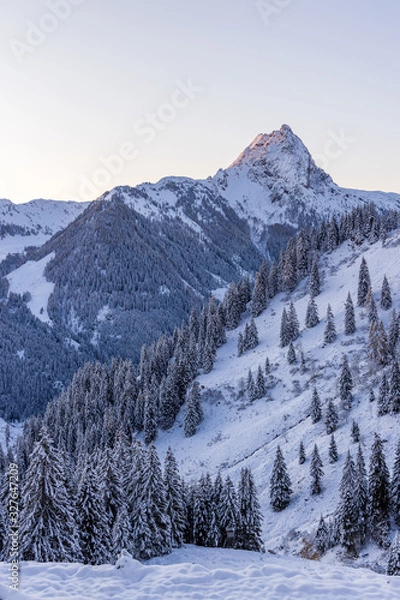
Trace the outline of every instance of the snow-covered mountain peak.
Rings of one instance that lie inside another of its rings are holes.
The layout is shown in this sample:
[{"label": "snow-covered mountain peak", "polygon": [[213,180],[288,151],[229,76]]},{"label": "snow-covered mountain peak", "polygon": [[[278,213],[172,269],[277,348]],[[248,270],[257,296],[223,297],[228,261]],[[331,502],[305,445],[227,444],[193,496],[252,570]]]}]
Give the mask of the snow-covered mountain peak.
[{"label": "snow-covered mountain peak", "polygon": [[334,184],[329,175],[317,167],[304,143],[291,129],[288,125],[284,124],[280,129],[268,134],[259,134],[231,165],[227,170],[236,169],[247,171],[249,179],[271,186],[272,180],[281,179],[290,189],[299,185],[309,188],[319,187],[322,182],[330,185]]}]

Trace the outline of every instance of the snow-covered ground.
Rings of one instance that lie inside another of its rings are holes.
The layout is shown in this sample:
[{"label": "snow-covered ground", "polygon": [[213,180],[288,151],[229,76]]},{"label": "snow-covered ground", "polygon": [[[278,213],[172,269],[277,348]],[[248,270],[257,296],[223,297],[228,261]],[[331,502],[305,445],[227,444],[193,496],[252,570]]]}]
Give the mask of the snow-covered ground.
[{"label": "snow-covered ground", "polygon": [[10,286],[8,291],[23,295],[26,291],[30,293],[31,297],[27,304],[32,313],[43,322],[51,323],[47,309],[48,300],[54,288],[54,283],[49,282],[44,275],[44,271],[47,264],[54,256],[53,252],[38,261],[29,261],[17,269],[7,276]]},{"label": "snow-covered ground", "polygon": [[[260,343],[255,349],[237,357],[237,338],[249,317],[244,318],[238,329],[228,333],[228,342],[218,350],[214,368],[210,373],[199,377],[203,396],[204,420],[193,437],[185,438],[183,428],[183,409],[171,431],[160,431],[155,444],[162,459],[169,444],[177,459],[181,474],[189,480],[198,479],[202,472],[209,471],[213,477],[220,471],[238,481],[241,467],[251,467],[258,487],[259,497],[264,517],[263,532],[266,548],[281,552],[300,553],[306,538],[314,532],[321,515],[328,517],[334,513],[339,496],[338,489],[348,448],[355,455],[358,446],[351,441],[351,428],[353,419],[358,422],[361,434],[361,443],[367,467],[375,431],[382,436],[389,470],[393,467],[395,447],[400,437],[400,415],[377,416],[377,403],[370,403],[368,395],[371,387],[376,391],[380,381],[368,358],[368,318],[365,310],[355,307],[357,331],[352,337],[344,335],[344,304],[349,290],[356,306],[359,264],[363,253],[368,264],[379,315],[387,327],[392,311],[384,311],[378,306],[383,275],[387,275],[392,293],[394,307],[400,311],[400,233],[388,238],[386,248],[379,242],[371,246],[354,247],[348,242],[321,260],[320,271],[323,275],[322,292],[316,298],[320,319],[320,324],[311,329],[304,329],[306,307],[309,299],[307,281],[300,284],[292,296],[302,332],[295,344],[297,354],[301,347],[306,357],[307,371],[301,375],[298,364],[288,365],[286,348],[280,348],[279,337],[282,309],[289,305],[289,296],[279,294],[256,320]],[[280,513],[273,512],[269,502],[269,483],[277,444],[281,446],[292,482],[293,493],[290,505]],[[339,462],[329,463],[328,453],[330,438],[326,433],[324,420],[312,425],[310,414],[311,395],[315,384],[319,393],[324,415],[328,399],[332,398],[339,411],[340,421],[335,437],[339,453]],[[271,401],[266,398],[249,403],[246,393],[239,394],[245,387],[249,368],[255,375],[258,365],[264,367],[266,356],[270,359],[275,386],[269,390]],[[353,406],[348,415],[339,409],[338,382],[343,353],[347,355],[354,379]],[[310,496],[310,456],[316,442],[324,465],[323,490],[320,496]],[[323,344],[323,337],[328,302],[334,313],[337,336],[334,344]],[[367,548],[357,564],[370,565],[387,560],[381,551]],[[304,445],[308,460],[301,466],[298,460],[300,440]]]},{"label": "snow-covered ground", "polygon": [[353,569],[339,565],[323,565],[317,562],[290,557],[277,557],[268,553],[262,554],[236,550],[204,548],[188,546],[168,555],[143,564],[128,557],[122,557],[116,565],[92,566],[77,564],[55,564],[21,563],[19,592],[9,589],[6,584],[10,565],[0,564],[0,599],[5,600],[140,600],[328,600],[398,600],[400,596],[400,578],[377,574],[364,569]]}]

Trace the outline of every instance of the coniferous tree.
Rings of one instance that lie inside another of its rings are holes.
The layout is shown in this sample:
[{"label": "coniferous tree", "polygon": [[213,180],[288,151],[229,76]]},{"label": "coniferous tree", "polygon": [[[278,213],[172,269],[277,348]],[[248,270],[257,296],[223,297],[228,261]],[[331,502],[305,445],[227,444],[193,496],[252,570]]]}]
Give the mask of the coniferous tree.
[{"label": "coniferous tree", "polygon": [[399,441],[396,448],[395,458],[392,477],[390,484],[390,490],[391,508],[396,526],[400,526],[400,441]]},{"label": "coniferous tree", "polygon": [[318,261],[314,260],[311,267],[310,275],[310,279],[309,292],[311,297],[313,298],[319,295],[321,291],[321,285],[319,272],[318,265]]},{"label": "coniferous tree", "polygon": [[258,345],[259,341],[257,328],[254,320],[252,316],[250,323],[247,329],[247,336],[245,331],[244,341],[244,345],[246,350],[253,349]]},{"label": "coniferous tree", "polygon": [[267,377],[270,373],[271,368],[269,358],[267,357],[265,361],[265,374]]},{"label": "coniferous tree", "polygon": [[394,359],[391,366],[390,376],[389,393],[389,398],[388,396],[389,404],[389,408],[390,412],[395,413],[400,412],[400,372],[399,365],[396,359]]},{"label": "coniferous tree", "polygon": [[399,339],[399,333],[400,333],[398,316],[396,311],[394,308],[392,311],[390,323],[389,327],[388,340],[388,350],[391,356],[395,356],[397,344]]},{"label": "coniferous tree", "polygon": [[349,291],[345,305],[345,335],[352,335],[356,332],[355,315],[354,308],[350,292]]},{"label": "coniferous tree", "polygon": [[182,546],[186,524],[185,519],[185,505],[183,493],[183,488],[176,460],[170,447],[168,447],[164,464],[164,481],[166,501],[166,513],[169,518],[171,526],[171,543],[172,547],[178,547]]},{"label": "coniferous tree", "polygon": [[281,347],[285,347],[286,346],[290,343],[291,339],[290,328],[289,329],[288,317],[287,312],[285,308],[283,308],[281,320],[280,333],[280,343]]},{"label": "coniferous tree", "polygon": [[169,553],[171,549],[171,526],[170,519],[167,513],[167,503],[165,485],[163,480],[161,466],[154,444],[151,443],[144,457],[142,471],[141,486],[138,490],[136,510],[133,521],[133,549],[135,558],[147,559]]},{"label": "coniferous tree", "polygon": [[400,538],[399,533],[397,530],[389,550],[388,562],[386,571],[387,575],[392,576],[400,576]]},{"label": "coniferous tree", "polygon": [[266,390],[264,378],[264,375],[262,371],[261,366],[259,366],[257,371],[256,382],[255,380],[256,395],[258,399],[259,399],[263,398],[266,394]]},{"label": "coniferous tree", "polygon": [[372,292],[371,288],[366,299],[366,304],[368,312],[368,317],[370,325],[373,323],[377,324],[378,320],[378,313],[375,300],[372,293]]},{"label": "coniferous tree", "polygon": [[374,402],[375,400],[375,394],[372,388],[371,387],[369,394],[369,400],[370,402]]},{"label": "coniferous tree", "polygon": [[325,418],[325,422],[326,430],[327,434],[331,434],[337,429],[338,423],[338,413],[331,398],[328,402]]},{"label": "coniferous tree", "polygon": [[387,376],[385,372],[382,375],[381,382],[379,387],[378,398],[378,417],[388,413],[390,405],[389,400],[389,385]]},{"label": "coniferous tree", "polygon": [[388,546],[390,493],[389,490],[389,473],[384,456],[382,439],[375,433],[375,440],[372,447],[369,472],[369,509],[371,533],[372,538],[379,546],[386,547]]},{"label": "coniferous tree", "polygon": [[343,408],[346,410],[350,410],[352,403],[352,399],[353,399],[351,391],[353,387],[353,381],[352,377],[348,363],[347,356],[343,355],[341,370],[339,381],[340,392],[340,396]]},{"label": "coniferous tree", "polygon": [[354,419],[352,422],[351,435],[353,443],[358,443],[360,438],[360,432],[358,424]]},{"label": "coniferous tree", "polygon": [[324,333],[324,342],[328,343],[332,343],[335,341],[336,337],[336,331],[335,327],[334,316],[330,305],[328,303],[327,314],[327,319],[325,328]]},{"label": "coniferous tree", "polygon": [[253,477],[249,468],[245,467],[241,471],[240,479],[238,489],[238,522],[236,536],[237,547],[241,549],[256,551],[263,551],[263,544],[261,534],[261,525],[263,519]]},{"label": "coniferous tree", "polygon": [[100,493],[103,498],[104,509],[106,514],[110,530],[112,530],[118,515],[124,503],[124,498],[123,483],[121,477],[121,471],[119,466],[115,460],[115,455],[107,446],[100,455],[98,467]]},{"label": "coniferous tree", "polygon": [[156,438],[157,432],[157,400],[156,396],[157,392],[155,385],[153,384],[146,388],[144,392],[144,417],[143,424],[144,438],[145,444],[150,444]]},{"label": "coniferous tree", "polygon": [[232,481],[228,475],[222,487],[219,506],[218,507],[218,520],[220,525],[222,546],[225,546],[227,539],[227,529],[232,528],[236,532],[238,524],[238,506],[237,495]]},{"label": "coniferous tree", "polygon": [[324,554],[329,546],[329,531],[327,526],[324,520],[322,515],[321,515],[317,530],[314,539],[314,545],[317,550],[320,554]]},{"label": "coniferous tree", "polygon": [[251,301],[251,315],[254,317],[258,317],[263,311],[266,307],[267,301],[267,291],[266,287],[267,283],[265,279],[261,273],[257,272],[255,277],[255,281]]},{"label": "coniferous tree", "polygon": [[293,344],[293,342],[290,342],[288,351],[287,356],[287,360],[289,364],[294,364],[296,361],[296,355],[295,350]]},{"label": "coniferous tree", "polygon": [[291,483],[284,458],[279,445],[278,445],[277,449],[270,481],[270,502],[274,511],[280,511],[287,507],[290,502],[290,497],[292,493]]},{"label": "coniferous tree", "polygon": [[244,338],[242,333],[240,331],[238,335],[237,348],[237,356],[239,357],[243,354],[244,350]]},{"label": "coniferous tree", "polygon": [[387,278],[384,274],[382,286],[381,295],[380,305],[383,310],[388,310],[391,308],[392,304],[392,299],[390,287]]},{"label": "coniferous tree", "polygon": [[201,476],[195,490],[193,509],[193,536],[195,544],[201,546],[215,546],[214,539],[214,530],[213,525],[215,522],[215,514],[216,508],[213,503],[213,488],[210,475],[207,473]]},{"label": "coniferous tree", "polygon": [[338,454],[337,447],[335,439],[333,432],[331,435],[329,449],[329,461],[330,463],[334,463],[338,461]]},{"label": "coniferous tree", "polygon": [[323,464],[319,454],[317,445],[315,444],[311,458],[310,469],[310,475],[311,479],[310,490],[311,495],[319,495],[322,490],[322,478],[324,473],[323,470]]},{"label": "coniferous tree", "polygon": [[321,403],[318,392],[316,387],[315,386],[312,394],[311,407],[311,419],[313,423],[317,423],[320,420],[322,416]]},{"label": "coniferous tree", "polygon": [[82,551],[84,562],[95,565],[105,563],[111,560],[112,543],[110,527],[105,509],[104,498],[100,483],[99,471],[95,462],[93,456],[86,456],[82,472],[80,476],[77,493],[77,518]]},{"label": "coniferous tree", "polygon": [[197,428],[203,419],[203,412],[201,402],[200,386],[198,381],[194,381],[191,387],[188,391],[186,401],[186,410],[184,420],[184,431],[186,437],[190,437],[196,433]]},{"label": "coniferous tree", "polygon": [[369,525],[368,504],[368,484],[367,475],[364,458],[362,452],[360,444],[358,450],[356,464],[356,476],[354,488],[354,498],[357,509],[358,518],[357,529],[358,542],[362,546],[365,544],[367,537]]},{"label": "coniferous tree", "polygon": [[290,341],[294,341],[298,338],[300,334],[299,323],[296,310],[294,305],[291,300],[289,307],[287,315],[288,323],[288,334]]},{"label": "coniferous tree", "polygon": [[49,562],[76,561],[81,559],[80,547],[75,516],[71,506],[71,500],[68,496],[64,464],[61,455],[54,447],[53,442],[46,429],[42,428],[39,439],[35,444],[30,459],[30,463],[24,477],[22,488],[23,507],[19,519],[19,532],[20,556],[25,560],[34,560],[40,562]]},{"label": "coniferous tree", "polygon": [[356,469],[352,458],[350,452],[348,452],[339,489],[340,495],[339,503],[337,508],[335,521],[340,543],[346,550],[349,555],[356,556],[357,552],[356,542],[357,538],[357,526],[358,520],[357,507],[355,501],[353,490],[356,477]]},{"label": "coniferous tree", "polygon": [[240,320],[241,312],[240,300],[238,291],[237,287],[235,283],[231,283],[225,296],[224,301],[224,305],[226,313],[226,326],[228,330],[234,330],[238,325]]},{"label": "coniferous tree", "polygon": [[358,297],[358,306],[364,307],[365,305],[369,290],[371,289],[371,281],[367,264],[364,257],[362,257],[359,271],[358,290],[357,299]]},{"label": "coniferous tree", "polygon": [[388,341],[382,320],[378,320],[377,322],[371,322],[369,333],[369,342],[370,356],[371,360],[375,361],[379,365],[383,366],[387,364],[389,356]]},{"label": "coniferous tree", "polygon": [[313,297],[311,297],[308,304],[306,314],[305,325],[307,328],[311,328],[315,326],[319,323],[318,310],[317,306]]},{"label": "coniferous tree", "polygon": [[305,460],[306,462],[306,457],[304,445],[302,441],[300,441],[299,450],[299,464],[304,464]]},{"label": "coniferous tree", "polygon": [[252,402],[257,399],[257,392],[256,383],[254,380],[253,375],[251,369],[250,369],[248,373],[247,382],[247,389],[248,395],[250,402]]},{"label": "coniferous tree", "polygon": [[126,503],[124,502],[121,506],[117,514],[111,533],[112,552],[112,556],[117,556],[120,552],[129,547],[130,548],[132,544],[132,537],[131,520],[129,516]]}]

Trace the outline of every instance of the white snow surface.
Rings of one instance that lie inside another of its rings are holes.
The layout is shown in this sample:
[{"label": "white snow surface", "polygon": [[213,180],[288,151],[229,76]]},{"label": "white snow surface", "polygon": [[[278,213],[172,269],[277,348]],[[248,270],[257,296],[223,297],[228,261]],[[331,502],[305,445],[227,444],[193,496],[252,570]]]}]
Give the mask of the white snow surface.
[{"label": "white snow surface", "polygon": [[115,565],[92,566],[79,564],[35,563],[21,563],[19,591],[9,589],[6,584],[10,569],[10,564],[0,564],[0,596],[2,600],[125,600],[314,600],[397,600],[400,596],[400,578],[382,575],[363,569],[356,570],[342,565],[324,565],[291,557],[281,557],[236,550],[205,548],[189,546],[174,551],[171,555],[142,564],[128,556],[121,557]]},{"label": "white snow surface", "polygon": [[26,246],[40,246],[53,235],[58,231],[64,228],[78,216],[87,207],[89,203],[76,202],[72,201],[35,200],[22,204],[14,204],[10,200],[0,199],[0,224],[11,224],[23,227],[27,230],[28,235],[5,235],[4,238],[0,238],[0,260],[4,259],[8,253],[18,253],[23,251]]},{"label": "white snow surface", "polygon": [[54,283],[48,281],[44,274],[45,267],[50,260],[54,257],[55,253],[53,252],[38,261],[29,261],[6,276],[10,285],[9,292],[17,293],[22,295],[26,292],[30,292],[31,298],[27,304],[33,315],[42,321],[48,323],[52,323],[48,313],[47,306],[50,295],[53,291],[54,287]]}]

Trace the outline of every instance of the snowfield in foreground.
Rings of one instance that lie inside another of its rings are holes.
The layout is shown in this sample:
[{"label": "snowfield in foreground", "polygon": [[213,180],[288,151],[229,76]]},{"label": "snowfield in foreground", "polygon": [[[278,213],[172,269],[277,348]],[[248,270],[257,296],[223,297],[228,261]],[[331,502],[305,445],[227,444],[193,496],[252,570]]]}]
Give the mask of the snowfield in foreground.
[{"label": "snowfield in foreground", "polygon": [[92,566],[77,564],[56,564],[22,563],[20,585],[20,592],[10,590],[5,583],[9,573],[9,565],[1,564],[0,600],[109,600],[113,598],[120,600],[176,600],[181,599],[212,600],[290,600],[299,599],[370,600],[394,600],[400,598],[400,578],[377,574],[367,570],[347,568],[342,565],[328,565],[291,557],[276,557],[268,553],[261,554],[237,550],[216,549],[187,546],[165,557],[154,559],[145,565],[129,557],[123,557],[114,565]]}]

